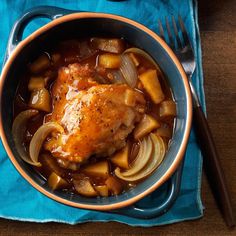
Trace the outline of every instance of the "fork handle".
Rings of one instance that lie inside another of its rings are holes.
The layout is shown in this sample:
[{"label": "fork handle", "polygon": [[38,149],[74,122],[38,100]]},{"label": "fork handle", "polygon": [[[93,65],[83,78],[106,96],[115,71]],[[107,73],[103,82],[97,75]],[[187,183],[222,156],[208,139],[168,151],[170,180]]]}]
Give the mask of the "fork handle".
[{"label": "fork handle", "polygon": [[207,177],[215,198],[228,226],[231,227],[235,226],[235,221],[233,213],[233,209],[225,177],[221,166],[220,161],[215,145],[208,123],[201,106],[199,104],[195,105],[193,111],[193,119],[195,127],[195,131],[198,137],[198,141],[200,145],[203,155],[203,160],[205,171]]}]

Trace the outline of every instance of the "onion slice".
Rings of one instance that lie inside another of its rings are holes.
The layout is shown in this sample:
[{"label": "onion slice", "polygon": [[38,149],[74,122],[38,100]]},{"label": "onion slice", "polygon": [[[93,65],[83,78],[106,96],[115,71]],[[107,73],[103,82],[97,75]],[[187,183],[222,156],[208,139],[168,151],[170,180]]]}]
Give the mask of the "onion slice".
[{"label": "onion slice", "polygon": [[40,166],[40,164],[41,163],[32,161],[30,157],[23,144],[24,137],[27,127],[27,123],[29,119],[38,114],[38,112],[37,110],[29,109],[31,110],[26,110],[19,113],[14,120],[12,128],[13,140],[14,140],[17,151],[22,159],[29,164],[36,166]]},{"label": "onion slice", "polygon": [[56,131],[63,134],[64,130],[62,126],[55,122],[49,122],[44,124],[35,132],[35,133],[30,143],[29,149],[29,153],[30,157],[33,162],[38,162],[38,158],[40,150],[44,141],[49,134],[53,131]]},{"label": "onion slice", "polygon": [[123,54],[130,53],[134,53],[138,55],[140,55],[144,58],[151,62],[155,67],[158,72],[158,73],[162,75],[163,74],[159,66],[150,55],[143,50],[142,50],[138,48],[130,48],[126,50],[125,50]]},{"label": "onion slice", "polygon": [[138,78],[137,70],[132,60],[127,54],[123,53],[121,56],[121,61],[120,70],[125,80],[130,87],[133,88],[136,86]]},{"label": "onion slice", "polygon": [[151,133],[150,136],[151,139],[153,144],[154,148],[152,155],[153,162],[147,164],[142,170],[142,175],[145,175],[142,177],[145,177],[153,172],[160,164],[163,160],[165,155],[166,147],[165,149],[165,144],[163,140],[160,136],[154,135],[156,134]]},{"label": "onion slice", "polygon": [[122,172],[121,174],[119,167],[115,169],[115,173],[117,177],[126,181],[135,182],[133,181],[138,181],[146,177],[152,173],[160,164],[163,160],[165,153],[165,145],[163,140],[161,137],[151,133],[150,136],[151,139],[153,144],[154,149],[148,162],[143,169],[139,172],[133,175],[129,176],[124,176]]},{"label": "onion slice", "polygon": [[132,167],[128,170],[121,173],[122,175],[122,176],[126,177],[131,176],[137,173],[142,169],[143,169],[148,162],[151,156],[152,151],[153,147],[150,137],[148,136],[143,139],[140,145],[140,149],[138,154],[135,160],[132,164]]},{"label": "onion slice", "polygon": [[125,79],[124,79],[122,74],[120,70],[113,70],[115,71],[111,71],[110,73],[112,76],[112,83],[115,84],[124,84],[126,83]]}]

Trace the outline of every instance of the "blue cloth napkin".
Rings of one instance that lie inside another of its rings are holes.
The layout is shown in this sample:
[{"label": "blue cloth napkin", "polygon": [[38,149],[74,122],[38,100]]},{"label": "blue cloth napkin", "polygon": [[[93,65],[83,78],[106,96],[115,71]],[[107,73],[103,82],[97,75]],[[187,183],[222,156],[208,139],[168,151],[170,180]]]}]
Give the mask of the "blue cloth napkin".
[{"label": "blue cloth napkin", "polygon": [[[143,220],[115,214],[78,209],[63,205],[52,200],[46,197],[37,191],[27,182],[20,176],[11,163],[3,147],[0,142],[0,217],[4,218],[24,221],[41,222],[62,222],[72,224],[95,221],[105,222],[108,221],[115,221],[120,222],[134,226],[142,226],[146,227],[167,224],[187,220],[199,218],[203,215],[203,207],[201,201],[200,194],[202,163],[202,159],[200,151],[196,143],[194,132],[191,132],[186,154],[180,194],[172,208],[165,214],[156,218]],[[0,11],[1,19],[0,36],[1,40],[0,49],[0,63],[2,63],[10,30],[14,22],[25,10],[38,5],[52,5],[77,10],[112,13],[124,16],[137,21],[145,25],[154,31],[157,31],[157,18],[163,21],[165,16],[176,15],[180,14],[186,25],[193,44],[197,61],[197,66],[193,81],[204,109],[205,105],[203,83],[200,42],[197,19],[197,2],[193,0],[130,0],[119,2],[114,2],[103,0],[84,0],[76,1],[42,0],[38,1],[16,0],[5,0],[0,2]],[[141,204],[145,206],[155,206],[165,191],[165,185],[158,190],[141,201]],[[44,19],[37,19],[30,23],[26,30],[24,35],[26,35],[48,22]]]}]

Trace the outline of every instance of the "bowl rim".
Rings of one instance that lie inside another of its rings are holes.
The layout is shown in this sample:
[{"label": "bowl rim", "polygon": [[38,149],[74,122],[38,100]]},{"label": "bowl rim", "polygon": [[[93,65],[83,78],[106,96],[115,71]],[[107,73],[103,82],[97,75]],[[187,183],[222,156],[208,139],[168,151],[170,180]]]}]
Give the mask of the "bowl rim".
[{"label": "bowl rim", "polygon": [[[112,210],[125,207],[131,205],[144,197],[149,194],[162,185],[165,181],[169,179],[175,171],[183,158],[191,128],[192,114],[192,99],[189,85],[187,77],[181,64],[173,52],[165,42],[156,34],[145,26],[137,22],[127,18],[120,16],[112,14],[88,12],[80,12],[76,13],[65,15],[50,22],[40,28],[19,43],[12,52],[3,68],[1,75],[0,84],[0,98],[2,97],[3,85],[11,65],[14,60],[17,56],[21,50],[23,48],[37,37],[46,31],[56,26],[65,22],[72,21],[77,19],[88,18],[106,18],[120,21],[134,26],[140,29],[157,41],[166,52],[176,66],[182,78],[187,98],[187,109],[186,126],[184,132],[183,138],[181,143],[177,154],[174,160],[163,176],[155,183],[151,187],[137,195],[134,196],[126,200],[115,203],[104,205],[97,205],[73,202],[58,196],[48,191],[34,181],[25,171],[20,165],[15,158],[7,141],[6,134],[5,136],[3,125],[2,115],[0,115],[0,133],[1,138],[5,149],[12,163],[19,173],[36,189],[48,197],[56,201],[73,207],[94,210]],[[0,106],[0,114],[2,109],[2,103]]]}]

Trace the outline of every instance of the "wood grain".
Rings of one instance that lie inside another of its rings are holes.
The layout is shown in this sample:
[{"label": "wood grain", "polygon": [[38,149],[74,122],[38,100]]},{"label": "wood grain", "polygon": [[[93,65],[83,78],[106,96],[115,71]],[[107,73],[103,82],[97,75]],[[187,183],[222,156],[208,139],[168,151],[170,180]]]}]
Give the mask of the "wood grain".
[{"label": "wood grain", "polygon": [[[201,34],[203,54],[203,66],[205,82],[205,90],[209,124],[211,128],[217,146],[224,171],[230,188],[232,192],[234,211],[236,213],[236,147],[236,44],[236,4],[235,0],[207,0],[209,1],[199,0],[199,18]],[[44,224],[28,223],[0,219],[0,235],[55,235],[153,235],[236,235],[236,230],[228,230],[218,210],[214,201],[207,182],[205,176],[203,176],[202,192],[202,199],[205,206],[206,207],[204,217],[199,220],[184,222],[167,226],[147,228],[135,227],[131,227],[118,223],[90,223],[73,226],[63,224],[51,223]]]}]

